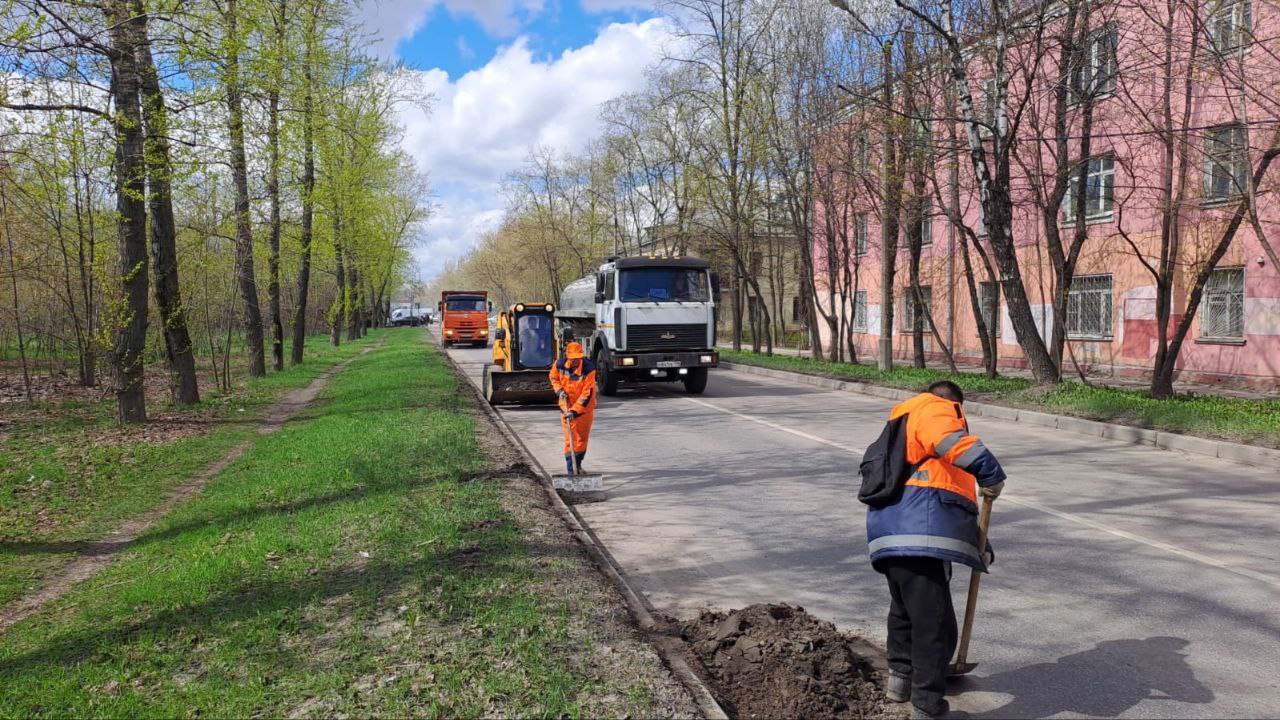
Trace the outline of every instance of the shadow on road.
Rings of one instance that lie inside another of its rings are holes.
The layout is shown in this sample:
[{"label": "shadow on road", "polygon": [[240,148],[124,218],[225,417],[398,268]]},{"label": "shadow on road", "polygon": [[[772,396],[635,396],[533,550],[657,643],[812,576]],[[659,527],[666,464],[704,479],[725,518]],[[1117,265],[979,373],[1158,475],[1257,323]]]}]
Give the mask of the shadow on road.
[{"label": "shadow on road", "polygon": [[[987,712],[971,715],[976,718],[1044,718],[1064,713],[1096,717],[1116,717],[1146,700],[1201,704],[1213,702],[1215,694],[1196,678],[1183,651],[1190,643],[1181,637],[1158,636],[1139,640],[1131,639],[1099,642],[1093,649],[1063,657],[1055,662],[1030,665],[984,678],[960,681],[964,689],[1012,695],[1013,699],[1003,706]],[[1185,711],[1169,710],[1175,715],[1183,715]]]}]

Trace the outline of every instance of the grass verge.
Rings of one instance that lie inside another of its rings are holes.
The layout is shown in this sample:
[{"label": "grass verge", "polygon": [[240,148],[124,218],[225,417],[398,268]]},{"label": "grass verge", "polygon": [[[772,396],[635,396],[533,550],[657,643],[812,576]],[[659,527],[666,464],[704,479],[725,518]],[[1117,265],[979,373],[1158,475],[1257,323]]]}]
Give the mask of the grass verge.
[{"label": "grass verge", "polygon": [[580,589],[562,581],[563,566],[584,567],[582,558],[552,544],[534,554],[503,504],[504,489],[479,446],[471,409],[444,361],[414,333],[393,333],[385,345],[335,376],[314,407],[255,445],[207,486],[203,494],[179,508],[97,576],[0,637],[0,707],[13,716],[441,716],[650,716],[655,710],[650,688],[628,673],[599,672],[611,656],[583,630]]},{"label": "grass verge", "polygon": [[305,363],[246,383],[231,394],[209,393],[197,406],[179,409],[168,408],[152,398],[153,421],[137,427],[119,428],[114,424],[112,399],[102,397],[54,400],[0,408],[4,429],[0,442],[0,607],[33,589],[74,556],[70,549],[75,543],[98,539],[125,519],[151,509],[171,490],[242,442],[256,437],[256,425],[263,410],[288,390],[306,386],[321,373],[371,344],[378,334],[363,340],[332,347],[317,337],[308,345]]},{"label": "grass verge", "polygon": [[1065,381],[1053,388],[1040,387],[1025,378],[989,378],[977,373],[953,374],[935,370],[899,367],[885,374],[873,366],[831,362],[791,356],[767,356],[729,350],[720,350],[724,360],[826,377],[906,389],[919,390],[938,379],[951,379],[963,387],[967,397],[985,402],[1146,428],[1276,448],[1280,448],[1280,400],[1255,400],[1209,396],[1181,396],[1165,400],[1152,399],[1142,391],[1084,385],[1074,381]]}]

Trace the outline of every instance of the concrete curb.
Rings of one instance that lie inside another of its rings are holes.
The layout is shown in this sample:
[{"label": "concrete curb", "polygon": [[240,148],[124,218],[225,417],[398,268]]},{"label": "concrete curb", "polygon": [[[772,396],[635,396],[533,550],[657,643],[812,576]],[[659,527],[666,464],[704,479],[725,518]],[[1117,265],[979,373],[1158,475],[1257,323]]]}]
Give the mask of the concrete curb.
[{"label": "concrete curb", "polygon": [[[1240,444],[1073,417],[976,402],[965,403],[966,414],[1058,429],[1077,434],[1133,444],[1146,445],[1161,449],[1217,458],[1246,465],[1266,467],[1280,467],[1280,450]],[[746,364],[721,361],[720,367],[731,371],[786,380],[831,390],[851,392],[898,401],[907,399],[918,393],[911,391]]]},{"label": "concrete curb", "polygon": [[638,628],[673,674],[689,692],[696,706],[708,720],[728,720],[728,716],[705,683],[689,665],[683,654],[683,642],[665,632],[664,624],[653,617],[650,607],[641,594],[632,587],[624,571],[615,561],[576,509],[566,503],[552,486],[550,475],[515,432],[487,401],[450,354],[441,347],[433,332],[426,330],[427,341],[436,347],[484,414],[520,454],[526,464],[535,470],[552,506],[578,542],[582,544],[595,565],[614,585],[623,599]]}]

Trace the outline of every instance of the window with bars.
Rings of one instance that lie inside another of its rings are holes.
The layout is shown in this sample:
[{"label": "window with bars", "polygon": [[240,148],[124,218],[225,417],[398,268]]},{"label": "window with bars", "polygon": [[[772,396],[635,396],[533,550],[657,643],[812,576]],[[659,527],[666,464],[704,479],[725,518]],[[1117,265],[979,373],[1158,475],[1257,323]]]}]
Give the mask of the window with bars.
[{"label": "window with bars", "polygon": [[1113,156],[1109,155],[1091,159],[1086,163],[1082,163],[1071,173],[1066,194],[1063,199],[1062,212],[1063,222],[1070,223],[1075,222],[1076,196],[1081,171],[1087,171],[1085,194],[1085,211],[1087,220],[1110,218],[1113,211],[1115,178],[1115,165]]},{"label": "window with bars", "polygon": [[981,317],[989,330],[994,327],[996,336],[1000,335],[999,313],[1000,287],[997,282],[981,282],[978,289]]},{"label": "window with bars", "polygon": [[929,246],[933,243],[932,232],[933,219],[932,216],[933,211],[931,198],[924,198],[921,205],[921,225],[920,230],[922,246]]},{"label": "window with bars", "polygon": [[1066,316],[1066,329],[1068,337],[1106,339],[1112,337],[1112,275],[1079,276],[1073,279],[1069,295]]},{"label": "window with bars", "polygon": [[855,214],[854,221],[854,249],[856,255],[865,255],[868,251],[868,226],[867,215],[864,213]]},{"label": "window with bars", "polygon": [[1249,167],[1247,143],[1245,128],[1240,125],[1228,125],[1211,128],[1206,132],[1205,147],[1205,195],[1207,200],[1224,200],[1243,193],[1247,188]]},{"label": "window with bars", "polygon": [[1114,91],[1117,67],[1118,32],[1115,26],[1109,25],[1091,34],[1081,50],[1081,57],[1069,75],[1068,102],[1078,103],[1087,98],[1097,99]]},{"label": "window with bars", "polygon": [[[903,296],[903,319],[902,332],[912,332],[915,324],[916,311],[915,295],[911,288],[907,288]],[[921,304],[923,305],[922,314],[922,327],[925,332],[931,332],[932,328],[929,320],[932,314],[932,297],[931,286],[919,286]]]},{"label": "window with bars", "polygon": [[1206,30],[1212,51],[1219,55],[1226,55],[1246,47],[1251,43],[1252,31],[1251,0],[1220,0],[1206,26]]},{"label": "window with bars", "polygon": [[1203,310],[1200,320],[1200,337],[1208,339],[1244,339],[1244,268],[1220,268],[1213,271],[1205,285],[1203,301]]},{"label": "window with bars", "polygon": [[868,296],[867,291],[861,290],[855,292],[853,311],[853,317],[851,323],[851,329],[855,332],[867,332],[868,328],[867,309],[867,300]]}]

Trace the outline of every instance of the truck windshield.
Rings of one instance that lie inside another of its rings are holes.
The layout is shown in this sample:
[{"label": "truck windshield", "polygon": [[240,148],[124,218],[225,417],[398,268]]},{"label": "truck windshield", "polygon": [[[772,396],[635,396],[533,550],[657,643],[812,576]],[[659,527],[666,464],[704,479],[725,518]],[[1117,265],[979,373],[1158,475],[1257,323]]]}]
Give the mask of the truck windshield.
[{"label": "truck windshield", "polygon": [[485,299],[481,298],[452,298],[445,301],[445,309],[449,311],[462,311],[466,312],[475,311],[487,312],[487,303]]},{"label": "truck windshield", "polygon": [[518,362],[521,367],[530,369],[549,368],[554,358],[554,346],[553,319],[547,314],[527,314],[519,317],[517,321],[518,331]]},{"label": "truck windshield", "polygon": [[621,271],[619,283],[620,293],[622,301],[649,301],[662,302],[681,301],[704,302],[709,300],[705,271],[701,270],[678,268],[641,268]]}]

